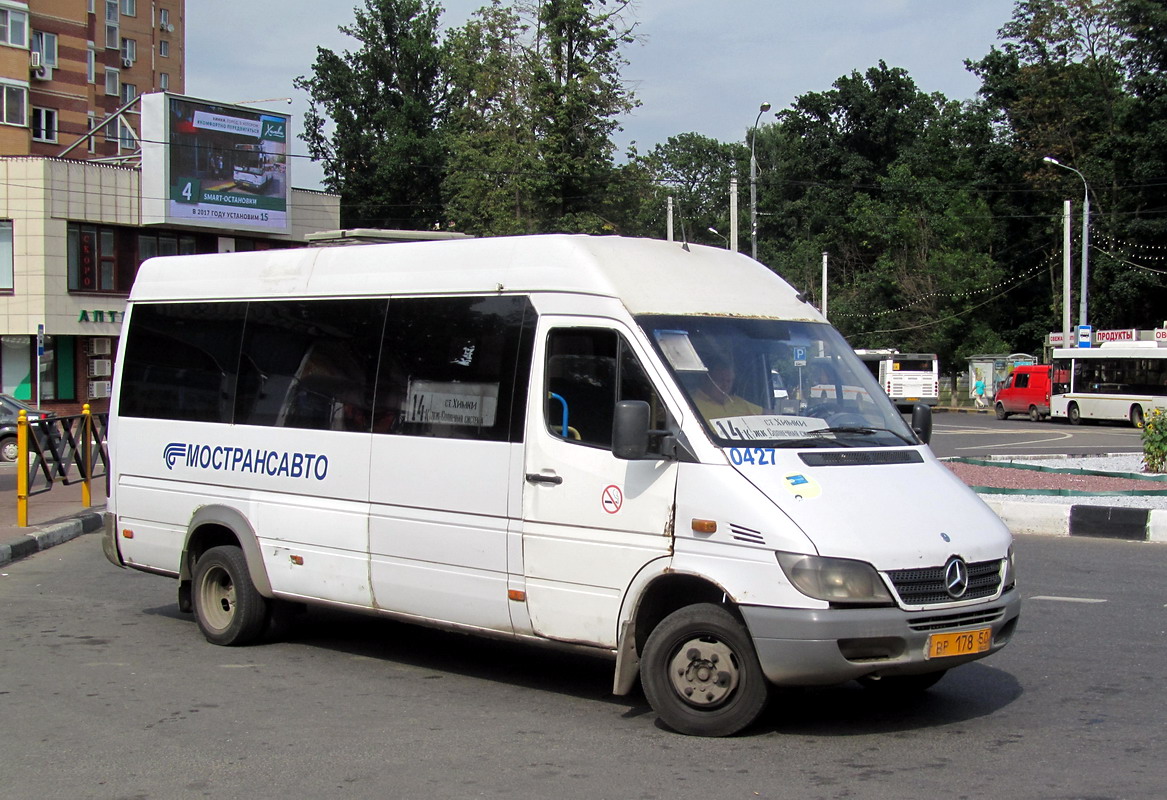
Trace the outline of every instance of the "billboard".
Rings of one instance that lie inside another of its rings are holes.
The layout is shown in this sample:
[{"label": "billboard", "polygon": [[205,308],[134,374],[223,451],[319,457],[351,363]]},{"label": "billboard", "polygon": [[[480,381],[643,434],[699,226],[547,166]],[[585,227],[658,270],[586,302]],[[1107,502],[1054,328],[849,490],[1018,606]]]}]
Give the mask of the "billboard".
[{"label": "billboard", "polygon": [[142,96],[142,224],[192,225],[216,228],[287,233],[290,186],[288,163],[290,116],[261,110],[207,101],[168,93],[152,93]]}]

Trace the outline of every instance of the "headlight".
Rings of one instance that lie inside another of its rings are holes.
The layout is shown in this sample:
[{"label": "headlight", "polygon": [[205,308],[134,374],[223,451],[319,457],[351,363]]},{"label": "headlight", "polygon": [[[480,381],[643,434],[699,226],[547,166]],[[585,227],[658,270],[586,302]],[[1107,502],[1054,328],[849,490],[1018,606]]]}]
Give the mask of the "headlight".
[{"label": "headlight", "polygon": [[1015,559],[1013,547],[1011,546],[1008,551],[1005,561],[1004,574],[1002,581],[1003,592],[1015,587]]},{"label": "headlight", "polygon": [[892,604],[893,600],[875,569],[865,562],[782,552],[776,552],[777,558],[789,581],[801,592],[813,598],[833,603],[850,604]]}]

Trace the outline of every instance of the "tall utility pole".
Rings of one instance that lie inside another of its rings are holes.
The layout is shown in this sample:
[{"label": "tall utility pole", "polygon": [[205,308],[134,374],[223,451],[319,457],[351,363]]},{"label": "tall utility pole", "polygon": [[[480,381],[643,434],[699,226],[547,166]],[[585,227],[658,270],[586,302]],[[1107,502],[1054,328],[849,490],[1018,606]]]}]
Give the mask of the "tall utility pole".
[{"label": "tall utility pole", "polygon": [[751,215],[751,252],[752,258],[757,259],[757,204],[756,189],[757,167],[755,148],[756,131],[761,115],[771,108],[771,103],[763,102],[760,106],[758,114],[750,131],[750,193]]},{"label": "tall utility pole", "polygon": [[1084,193],[1082,223],[1082,242],[1081,279],[1079,313],[1079,325],[1084,326],[1088,324],[1087,317],[1089,235],[1090,204],[1089,197],[1089,188],[1085,176],[1078,170],[1062,163],[1050,156],[1046,156],[1042,160],[1075,173],[1083,181]]}]

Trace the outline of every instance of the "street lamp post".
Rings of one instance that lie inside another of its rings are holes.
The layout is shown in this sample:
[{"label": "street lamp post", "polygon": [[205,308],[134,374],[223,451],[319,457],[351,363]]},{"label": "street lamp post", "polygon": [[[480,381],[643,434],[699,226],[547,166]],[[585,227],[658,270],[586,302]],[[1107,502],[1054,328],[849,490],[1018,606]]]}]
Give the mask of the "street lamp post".
[{"label": "street lamp post", "polygon": [[[1042,160],[1077,174],[1083,183],[1084,191],[1082,227],[1081,289],[1080,287],[1079,325],[1083,326],[1087,325],[1088,293],[1088,264],[1089,242],[1089,222],[1090,212],[1089,189],[1085,176],[1078,170],[1060,162],[1051,156],[1046,156]],[[1068,341],[1064,346],[1069,346]]]},{"label": "street lamp post", "polygon": [[728,238],[719,232],[716,228],[712,227],[708,227],[708,231],[716,235],[724,240],[726,244],[726,248],[729,249],[730,247],[730,243]]},{"label": "street lamp post", "polygon": [[760,106],[758,114],[750,131],[750,194],[751,216],[751,243],[752,257],[757,260],[757,206],[756,189],[757,167],[755,152],[755,139],[757,127],[762,114],[769,110],[772,105],[768,102],[763,102]]}]

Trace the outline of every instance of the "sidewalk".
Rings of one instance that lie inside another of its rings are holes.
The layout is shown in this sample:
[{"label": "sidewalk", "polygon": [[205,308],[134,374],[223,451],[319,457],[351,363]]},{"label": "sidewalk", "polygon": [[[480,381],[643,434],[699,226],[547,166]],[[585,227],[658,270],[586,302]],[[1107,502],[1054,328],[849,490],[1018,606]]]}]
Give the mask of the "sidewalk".
[{"label": "sidewalk", "polygon": [[17,512],[16,493],[14,489],[0,490],[0,567],[16,560],[101,528],[105,499],[105,480],[103,476],[92,484],[93,507],[85,508],[82,504],[82,487],[80,483],[69,485],[57,484],[48,492],[32,496],[28,502],[28,528],[17,527]]}]

